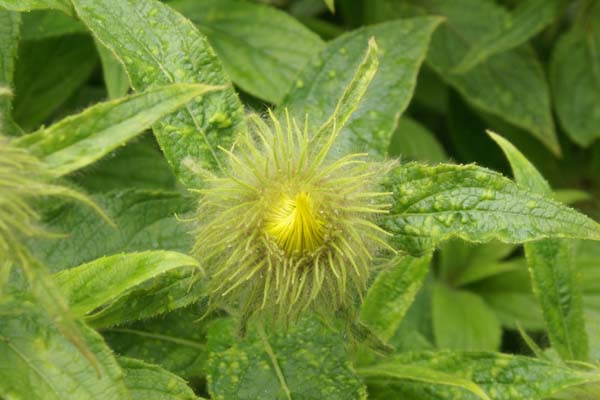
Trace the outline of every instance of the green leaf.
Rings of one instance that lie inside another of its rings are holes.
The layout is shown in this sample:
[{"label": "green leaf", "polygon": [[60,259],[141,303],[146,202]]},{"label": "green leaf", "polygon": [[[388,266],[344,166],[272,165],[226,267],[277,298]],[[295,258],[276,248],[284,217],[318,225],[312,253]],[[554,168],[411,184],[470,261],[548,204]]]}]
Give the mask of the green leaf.
[{"label": "green leaf", "polygon": [[227,73],[236,84],[246,92],[275,104],[279,104],[291,86],[295,78],[313,55],[324,47],[323,41],[315,34],[288,14],[273,7],[237,0],[176,0],[168,4],[194,22],[207,38],[222,62]]},{"label": "green leaf", "polygon": [[414,299],[417,292],[421,287],[428,271],[431,259],[431,253],[419,258],[404,256],[390,269],[380,273],[367,292],[361,307],[360,319],[382,339],[387,341],[394,335]]},{"label": "green leaf", "polygon": [[391,156],[399,156],[402,160],[418,161],[422,161],[434,164],[447,161],[448,157],[443,147],[432,133],[426,128],[418,122],[404,115],[399,121],[397,128],[392,137],[388,151]]},{"label": "green leaf", "polygon": [[341,338],[325,329],[323,325],[315,320],[306,320],[289,330],[288,335],[281,333],[271,336],[253,334],[241,341],[236,342],[230,349],[220,352],[211,353],[208,366],[208,375],[209,389],[213,399],[285,399],[296,398],[337,400],[366,399],[366,391],[362,383],[355,374],[346,356]]},{"label": "green leaf", "polygon": [[36,257],[49,267],[51,271],[56,272],[88,262],[108,254],[159,249],[176,251],[187,253],[192,245],[188,226],[176,220],[175,214],[181,215],[191,210],[192,206],[190,200],[175,192],[140,190],[124,190],[91,197],[113,220],[119,228],[114,228],[101,219],[90,208],[77,204],[69,204],[48,212],[45,226],[55,232],[68,232],[69,236],[65,238],[41,238],[30,241],[30,248],[34,249]]},{"label": "green leaf", "polygon": [[[197,320],[203,314],[193,308],[186,308],[165,315],[159,318],[148,319],[129,325],[117,328],[103,329],[102,333],[110,347],[119,354],[129,357],[137,358],[160,366],[175,374],[185,378],[199,377],[205,375],[205,365],[208,359],[208,354],[205,342],[204,324],[199,324]],[[138,301],[143,302],[143,298]]]},{"label": "green leaf", "polygon": [[314,127],[321,126],[335,110],[337,101],[353,78],[354,72],[361,61],[365,46],[370,37],[374,37],[380,50],[379,69],[358,108],[349,120],[338,143],[343,150],[365,150],[372,151],[376,154],[385,154],[399,118],[412,97],[418,72],[426,53],[431,35],[440,22],[440,18],[415,18],[389,22],[359,29],[343,35],[328,44],[326,48],[314,58],[299,76],[294,87],[284,100],[282,106],[290,109],[292,116],[302,122],[308,113],[309,124]]},{"label": "green leaf", "polygon": [[399,363],[389,362],[384,363],[359,369],[359,373],[363,378],[375,380],[380,379],[409,380],[431,384],[440,385],[444,385],[461,388],[474,394],[477,398],[485,400],[491,400],[489,396],[477,385],[468,379],[441,372],[426,368],[421,368],[409,365],[403,365]]},{"label": "green leaf", "polygon": [[111,52],[111,51],[101,44],[97,42],[97,48],[102,65],[104,81],[108,94],[109,99],[116,99],[125,96],[129,90],[130,86],[129,78],[124,68]]},{"label": "green leaf", "polygon": [[22,23],[21,34],[22,40],[41,40],[70,34],[81,33],[85,33],[86,29],[84,25],[74,18],[58,11],[48,10],[39,10],[22,14],[23,24]]},{"label": "green leaf", "polygon": [[[15,12],[0,9],[0,88],[9,89],[13,86],[13,78],[19,38],[19,30],[21,19],[19,14]],[[11,125],[12,96],[9,94],[0,94],[0,133],[4,133],[10,131]]]},{"label": "green leaf", "polygon": [[323,0],[325,4],[331,13],[335,13],[335,0]]},{"label": "green leaf", "polygon": [[436,343],[439,348],[457,350],[498,350],[500,345],[502,332],[500,324],[493,311],[479,296],[468,291],[456,290],[449,287],[442,283],[438,283],[433,286],[432,303],[433,330]]},{"label": "green leaf", "polygon": [[125,384],[129,390],[131,400],[194,400],[198,399],[192,390],[183,379],[157,366],[149,364],[139,360],[119,356],[118,361],[124,373]]},{"label": "green leaf", "polygon": [[118,189],[122,190],[134,188],[141,189],[149,189],[176,190],[176,180],[168,164],[157,145],[153,135],[149,132],[142,135],[137,139],[130,142],[125,146],[116,150],[112,154],[68,177],[87,192],[107,192]]},{"label": "green leaf", "polygon": [[[133,89],[137,91],[153,86],[172,83],[202,83],[212,85],[221,85],[229,83],[220,63],[207,41],[189,21],[167,6],[156,0],[140,0],[133,2],[125,0],[72,0],[78,15],[99,41],[112,51],[123,64],[129,75]],[[229,88],[211,96],[206,96],[189,104],[183,109],[155,123],[154,129],[157,139],[177,177],[188,187],[202,187],[202,174],[209,170],[219,169],[224,159],[224,153],[218,150],[218,146],[230,148],[235,134],[246,129],[242,106],[233,88]]]},{"label": "green leaf", "polygon": [[[361,369],[359,373],[372,379],[386,376],[386,372],[399,368],[408,372],[421,369],[450,375],[457,379],[466,379],[484,390],[491,399],[504,400],[542,399],[565,389],[590,383],[597,384],[600,380],[600,375],[596,372],[583,372],[543,360],[520,356],[487,352],[445,352],[403,353],[383,361],[375,366]],[[475,399],[479,397],[469,395],[464,391],[438,385],[428,385],[426,398],[434,400]],[[425,380],[428,375],[424,373],[421,380]]]},{"label": "green leaf", "polygon": [[525,43],[548,25],[554,21],[570,0],[525,0],[518,3],[509,20],[494,30],[486,34],[474,43],[462,60],[454,69],[454,73],[465,73],[488,58],[493,55],[516,47]]},{"label": "green leaf", "polygon": [[15,96],[13,116],[16,122],[27,131],[35,128],[49,117],[87,80],[97,63],[97,56],[92,40],[80,35],[70,35],[60,37],[21,43],[15,78]]},{"label": "green leaf", "polygon": [[187,268],[180,268],[159,276],[138,288],[132,290],[118,299],[113,303],[95,313],[88,315],[85,319],[90,325],[96,328],[101,328],[119,325],[129,322],[154,317],[189,305],[197,302],[206,295],[201,280],[196,279],[193,273],[198,272]]},{"label": "green leaf", "polygon": [[69,0],[0,0],[0,7],[15,11],[26,12],[34,10],[40,10],[51,9],[58,10],[70,15],[74,14],[73,12],[73,8]]},{"label": "green leaf", "polygon": [[571,139],[581,146],[587,147],[593,142],[600,137],[600,27],[598,21],[600,17],[600,5],[596,3],[590,3],[590,9],[586,11],[589,19],[575,22],[571,30],[563,34],[558,40],[553,52],[550,67],[550,81],[552,86],[556,111],[561,124]]},{"label": "green leaf", "polygon": [[485,280],[476,282],[469,287],[469,289],[481,296],[485,301],[494,311],[497,317],[505,328],[513,330],[517,330],[518,326],[528,330],[537,331],[542,331],[545,327],[540,307],[532,291],[530,277],[526,268],[510,271],[495,275]]},{"label": "green leaf", "polygon": [[196,260],[181,253],[162,251],[147,251],[147,252],[119,254],[98,259],[74,268],[62,271],[53,277],[69,303],[72,310],[75,314],[83,316],[101,306],[117,299],[130,290],[145,281],[180,267],[198,265]]},{"label": "green leaf", "polygon": [[68,117],[57,123],[16,140],[16,145],[27,149],[47,164],[51,173],[56,176],[65,175],[94,162],[139,134],[163,117],[184,106],[195,98],[219,88],[198,84],[175,84],[162,87],[156,87],[143,92],[119,99],[95,105],[77,115]]},{"label": "green leaf", "polygon": [[498,173],[473,165],[447,165],[429,166],[411,163],[394,168],[388,175],[384,185],[393,195],[393,205],[388,216],[382,218],[380,225],[394,236],[389,239],[392,245],[413,254],[418,254],[444,240],[455,237],[472,242],[484,242],[495,239],[508,243],[517,243],[549,238],[574,238],[600,240],[600,226],[594,221],[572,209],[546,197],[522,188]]},{"label": "green leaf", "polygon": [[434,14],[447,16],[447,21],[433,36],[427,60],[428,64],[444,80],[453,87],[472,105],[484,111],[500,117],[528,131],[556,154],[560,154],[560,148],[555,131],[550,106],[550,95],[543,69],[536,55],[530,47],[523,47],[496,54],[470,70],[468,74],[458,75],[452,73],[453,68],[464,58],[470,46],[486,35],[497,30],[509,21],[509,14],[493,2],[477,0],[432,0],[427,2],[428,9]]},{"label": "green leaf", "polygon": [[98,334],[83,325],[79,325],[84,334],[85,344],[93,353],[97,359],[98,372],[94,369],[90,363],[71,342],[61,335],[50,319],[36,305],[29,302],[10,302],[0,305],[0,396],[13,399],[76,400],[80,399],[117,400],[129,399],[129,394],[124,384],[122,374],[110,350]]},{"label": "green leaf", "polygon": [[[582,292],[574,262],[573,246],[569,241],[551,239],[532,243],[525,243],[525,254],[527,259],[532,281],[533,291],[541,306],[551,344],[563,359],[574,359],[584,361],[588,359],[588,342],[584,318]],[[498,135],[488,132],[491,137],[502,149],[510,163],[517,182],[525,187],[537,192],[548,195],[552,193],[549,185],[541,175],[519,150],[506,140]]]}]

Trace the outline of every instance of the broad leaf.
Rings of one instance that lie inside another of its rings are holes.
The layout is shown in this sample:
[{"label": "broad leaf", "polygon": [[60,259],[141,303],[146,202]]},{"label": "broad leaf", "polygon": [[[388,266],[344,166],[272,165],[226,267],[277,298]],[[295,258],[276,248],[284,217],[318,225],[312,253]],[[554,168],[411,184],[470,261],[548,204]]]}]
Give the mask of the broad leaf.
[{"label": "broad leaf", "polygon": [[440,22],[439,18],[415,18],[394,21],[359,29],[341,36],[328,44],[322,52],[314,57],[297,79],[295,86],[283,101],[282,106],[289,108],[293,116],[303,122],[307,113],[311,127],[319,127],[333,112],[337,101],[351,81],[369,38],[374,37],[380,50],[379,69],[360,104],[348,122],[339,141],[339,146],[345,150],[367,150],[376,154],[385,154],[399,118],[409,102],[414,90],[416,77],[426,53],[431,35]]},{"label": "broad leaf", "polygon": [[149,132],[130,142],[125,146],[114,151],[110,155],[68,177],[87,192],[108,192],[116,189],[121,190],[134,188],[141,189],[148,189],[175,190],[177,183],[172,171],[156,143],[153,135]]},{"label": "broad leaf", "polygon": [[131,400],[194,400],[199,399],[183,379],[157,366],[149,364],[139,360],[119,356],[118,361],[123,371],[125,384],[129,390]]},{"label": "broad leaf", "polygon": [[294,79],[313,55],[324,47],[324,43],[319,37],[286,13],[269,6],[238,0],[175,0],[168,4],[193,21],[207,38],[222,62],[227,73],[235,83],[248,93],[278,105],[291,86]]},{"label": "broad leaf", "polygon": [[238,400],[263,398],[268,399],[283,399],[296,398],[337,400],[366,399],[365,388],[352,369],[345,353],[341,338],[324,328],[322,324],[312,320],[308,320],[292,328],[287,335],[282,333],[268,337],[254,333],[225,351],[212,353],[209,360],[208,371],[209,390],[214,398],[238,399]]},{"label": "broad leaf", "polygon": [[[415,381],[434,382],[439,373],[452,376],[456,380],[466,380],[478,386],[493,400],[508,400],[541,399],[568,388],[591,383],[597,385],[600,381],[600,375],[596,372],[583,372],[535,358],[487,352],[423,352],[419,353],[404,353],[385,360],[375,366],[359,369],[361,375],[373,380],[389,377],[396,368],[402,371],[422,371],[422,374],[412,377],[398,376],[397,383],[399,385],[397,393],[404,393],[403,386],[414,386],[409,382],[401,382],[406,379]],[[438,385],[421,386],[416,392],[428,399],[436,400],[471,399],[483,398],[481,394],[476,396],[469,393],[465,389],[457,389],[450,386],[461,386],[440,380]]]},{"label": "broad leaf", "polygon": [[428,55],[427,62],[440,76],[444,80],[456,89],[469,103],[482,110],[498,116],[530,132],[556,154],[560,154],[560,148],[555,131],[550,106],[550,94],[542,66],[531,48],[524,47],[496,54],[470,70],[468,74],[459,75],[452,73],[453,68],[464,58],[470,46],[486,35],[494,32],[509,21],[509,13],[493,2],[477,0],[431,0],[426,3],[429,10],[436,15],[443,15],[447,17],[446,23],[434,34]]},{"label": "broad leaf", "polygon": [[417,292],[420,288],[429,269],[431,253],[419,258],[404,256],[390,269],[381,272],[368,290],[362,305],[360,315],[362,321],[384,340],[389,340],[397,330],[406,312],[412,303]]},{"label": "broad leaf", "polygon": [[109,99],[115,99],[126,95],[129,90],[130,86],[129,78],[124,68],[111,52],[111,51],[101,44],[97,42],[97,47],[102,65],[103,75],[105,84],[108,94]]},{"label": "broad leaf", "polygon": [[477,295],[467,291],[453,289],[448,287],[443,283],[438,283],[433,286],[432,303],[433,332],[437,346],[442,349],[463,350],[485,350],[494,351],[499,349],[502,331],[500,323],[491,308]]},{"label": "broad leaf", "polygon": [[525,43],[549,24],[554,21],[570,0],[524,0],[519,2],[515,9],[512,13],[509,20],[489,33],[477,40],[471,47],[460,63],[455,67],[454,72],[459,73],[465,73],[483,61],[493,55],[516,47]]},{"label": "broad leaf", "polygon": [[[133,89],[137,91],[153,86],[178,82],[220,85],[229,83],[220,62],[206,40],[192,23],[169,7],[156,0],[73,0],[78,15],[99,41],[112,51],[125,67],[129,75]],[[236,133],[246,129],[242,107],[233,88],[230,87],[212,96],[206,96],[189,104],[183,109],[157,122],[154,127],[155,134],[166,156],[176,175],[187,186],[202,187],[202,175],[207,171],[219,169],[224,159],[224,154],[218,150],[218,146],[229,148]]]},{"label": "broad leaf", "polygon": [[163,251],[148,251],[136,253],[125,253],[101,258],[77,267],[62,271],[54,276],[55,281],[68,301],[71,309],[75,314],[83,316],[101,306],[117,299],[130,290],[145,281],[168,272],[172,270],[186,266],[197,266],[197,260],[180,253]]},{"label": "broad leaf", "polygon": [[61,11],[67,14],[73,14],[73,8],[69,0],[0,0],[0,6],[9,10],[24,12],[35,10],[39,10],[52,9]]},{"label": "broad leaf", "polygon": [[449,158],[444,149],[433,134],[422,125],[416,121],[408,117],[402,117],[392,137],[388,151],[391,156],[399,156],[402,160],[417,161],[421,161],[431,163],[445,162]]},{"label": "broad leaf", "polygon": [[30,248],[34,249],[36,257],[49,267],[51,271],[56,272],[88,262],[108,254],[159,249],[186,252],[190,249],[191,238],[189,234],[189,227],[176,220],[175,214],[183,214],[191,210],[190,200],[174,192],[138,190],[125,190],[91,197],[111,217],[119,229],[108,224],[87,207],[75,204],[64,205],[48,213],[46,227],[56,232],[68,232],[69,236],[65,238],[41,238],[30,241]]},{"label": "broad leaf", "polygon": [[[185,308],[158,318],[148,319],[129,325],[107,329],[102,329],[102,333],[110,347],[119,354],[129,357],[137,358],[160,366],[186,379],[205,375],[205,367],[208,357],[204,328],[205,324],[197,321],[202,315],[202,311],[191,308]],[[143,298],[137,300],[143,303]]]},{"label": "broad leaf", "polygon": [[58,11],[48,10],[39,10],[22,14],[23,23],[21,29],[21,36],[22,40],[39,40],[77,33],[85,33],[86,27],[76,19]]},{"label": "broad leaf", "polygon": [[70,35],[36,41],[25,42],[20,46],[19,55],[15,77],[15,93],[13,117],[22,128],[28,131],[37,127],[55,112],[89,77],[97,63],[97,55],[92,40],[81,35]]},{"label": "broad leaf", "polygon": [[16,145],[27,149],[47,164],[51,173],[56,176],[65,175],[94,162],[150,127],[159,119],[177,110],[196,98],[219,88],[198,84],[174,84],[162,87],[158,87],[120,99],[95,105],[77,115],[68,117],[61,121],[17,140]]},{"label": "broad leaf", "polygon": [[571,139],[581,146],[588,146],[600,137],[600,25],[598,21],[600,17],[600,4],[591,2],[587,13],[589,18],[575,22],[571,30],[563,34],[559,39],[553,51],[550,69],[550,79],[553,91],[556,111],[562,126]]},{"label": "broad leaf", "polygon": [[58,400],[80,399],[117,400],[129,399],[129,394],[123,381],[122,373],[110,350],[96,332],[82,325],[80,326],[85,338],[85,344],[93,353],[97,360],[97,371],[71,342],[61,335],[52,322],[40,309],[30,302],[10,302],[0,305],[0,395],[4,398]]},{"label": "broad leaf", "polygon": [[[21,19],[19,14],[15,12],[0,9],[0,88],[8,90],[12,87],[19,36],[19,30]],[[12,96],[8,93],[0,94],[0,133],[8,133],[11,129],[11,125]]]},{"label": "broad leaf", "polygon": [[418,254],[444,240],[456,236],[470,242],[484,242],[495,239],[508,243],[517,243],[549,238],[574,238],[600,240],[600,226],[594,221],[572,209],[546,197],[522,188],[498,173],[473,165],[448,165],[428,166],[410,163],[395,168],[386,178],[385,186],[393,195],[394,202],[389,215],[381,220],[380,225],[394,235],[390,240],[392,245],[413,254]]},{"label": "broad leaf", "polygon": [[[572,242],[561,240],[552,239],[525,244],[525,252],[532,280],[533,290],[541,306],[551,344],[564,359],[576,359],[584,361],[588,359],[588,342],[585,326],[581,285],[575,268]],[[503,151],[511,164],[516,181],[525,187],[537,192],[548,195],[552,193],[550,186],[523,154],[508,141],[497,135],[489,132],[490,136],[496,141]]]},{"label": "broad leaf", "polygon": [[202,280],[198,280],[196,275],[199,271],[189,268],[179,268],[160,276],[141,286],[134,289],[106,307],[84,318],[91,326],[98,328],[108,327],[157,316],[190,305],[198,301],[207,294],[203,289]]}]

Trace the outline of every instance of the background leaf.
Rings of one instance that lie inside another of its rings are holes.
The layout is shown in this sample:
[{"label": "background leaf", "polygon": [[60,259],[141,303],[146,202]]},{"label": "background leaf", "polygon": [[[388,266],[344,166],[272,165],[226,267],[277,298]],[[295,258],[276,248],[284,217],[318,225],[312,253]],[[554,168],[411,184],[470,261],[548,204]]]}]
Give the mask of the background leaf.
[{"label": "background leaf", "polygon": [[489,57],[493,55],[516,47],[525,43],[549,24],[552,23],[569,2],[568,0],[525,0],[518,3],[508,20],[503,25],[498,27],[493,31],[485,35],[473,44],[461,62],[455,68],[455,73],[464,73]]},{"label": "background leaf", "polygon": [[543,69],[535,53],[527,46],[496,54],[470,70],[468,74],[453,74],[453,69],[465,56],[470,46],[508,22],[511,15],[492,1],[468,0],[432,0],[427,2],[427,9],[434,14],[446,16],[447,20],[433,36],[427,60],[429,66],[445,81],[456,89],[469,103],[482,110],[498,116],[509,122],[527,130],[539,140],[555,154],[560,154],[560,148],[555,131],[551,113],[549,88],[545,78]]},{"label": "background leaf", "polygon": [[[156,0],[141,0],[134,2],[123,0],[73,0],[77,13],[99,41],[111,50],[122,63],[130,76],[132,86],[137,92],[152,86],[173,83],[200,83],[212,85],[221,85],[229,83],[220,63],[206,40],[191,23],[172,9]],[[204,97],[190,104],[180,111],[159,121],[154,127],[157,139],[176,175],[185,185],[192,187],[202,187],[201,171],[218,169],[224,158],[217,146],[229,148],[232,143],[234,134],[246,129],[242,107],[232,87],[216,95]]]},{"label": "background leaf", "polygon": [[207,0],[203,1],[185,0],[176,0],[168,4],[193,21],[207,38],[222,62],[227,73],[240,88],[255,96],[278,105],[293,83],[294,79],[313,55],[324,47],[323,41],[315,34],[286,13],[267,6],[239,0]]},{"label": "background leaf", "polygon": [[[97,55],[92,40],[81,35],[69,35],[37,41],[24,42],[20,47],[15,79],[15,93],[13,117],[20,126],[27,131],[34,129],[51,116],[89,77],[97,63]],[[63,79],[66,75],[70,79]]]},{"label": "background leaf", "polygon": [[67,14],[73,14],[73,8],[69,0],[4,0],[0,0],[0,6],[10,10],[25,12],[36,10],[53,9],[61,11]]},{"label": "background leaf", "polygon": [[450,288],[441,283],[433,285],[432,302],[433,331],[437,346],[442,349],[463,350],[485,350],[494,351],[499,349],[502,331],[500,324],[492,309],[478,296],[469,292]]},{"label": "background leaf", "polygon": [[550,79],[553,91],[556,111],[562,126],[571,139],[581,146],[588,146],[600,137],[600,22],[600,5],[596,2],[591,2],[586,11],[586,16],[574,24],[570,31],[563,34],[559,39],[554,49],[550,66]]}]

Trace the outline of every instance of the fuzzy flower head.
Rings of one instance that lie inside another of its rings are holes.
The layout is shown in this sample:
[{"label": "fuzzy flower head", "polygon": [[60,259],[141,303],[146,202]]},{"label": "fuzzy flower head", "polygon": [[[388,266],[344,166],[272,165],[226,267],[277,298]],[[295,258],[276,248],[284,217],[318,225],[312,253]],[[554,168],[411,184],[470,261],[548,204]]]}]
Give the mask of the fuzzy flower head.
[{"label": "fuzzy flower head", "polygon": [[271,114],[268,123],[256,116],[250,118],[251,130],[240,136],[231,151],[227,151],[228,163],[225,176],[210,179],[202,193],[198,214],[197,240],[194,251],[207,272],[207,284],[213,304],[225,303],[242,305],[244,316],[257,312],[283,320],[293,319],[308,308],[335,311],[349,304],[364,291],[374,258],[381,252],[390,250],[385,241],[386,233],[373,222],[378,216],[386,213],[390,206],[387,202],[389,195],[378,190],[380,180],[390,167],[390,163],[370,162],[364,153],[350,154],[334,160],[332,148],[339,131],[335,126],[323,134],[310,136],[306,122],[302,130],[289,116],[283,125]]}]

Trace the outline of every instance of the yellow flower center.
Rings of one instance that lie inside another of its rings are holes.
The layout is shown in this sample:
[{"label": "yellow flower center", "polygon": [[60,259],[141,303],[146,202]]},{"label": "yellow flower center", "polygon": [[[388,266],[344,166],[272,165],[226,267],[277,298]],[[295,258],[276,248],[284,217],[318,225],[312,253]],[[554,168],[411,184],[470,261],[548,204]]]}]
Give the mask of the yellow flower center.
[{"label": "yellow flower center", "polygon": [[315,207],[312,197],[307,192],[300,192],[293,198],[283,193],[278,204],[267,217],[266,226],[266,231],[288,255],[295,252],[312,251],[322,245],[324,236],[324,222],[320,217]]}]

